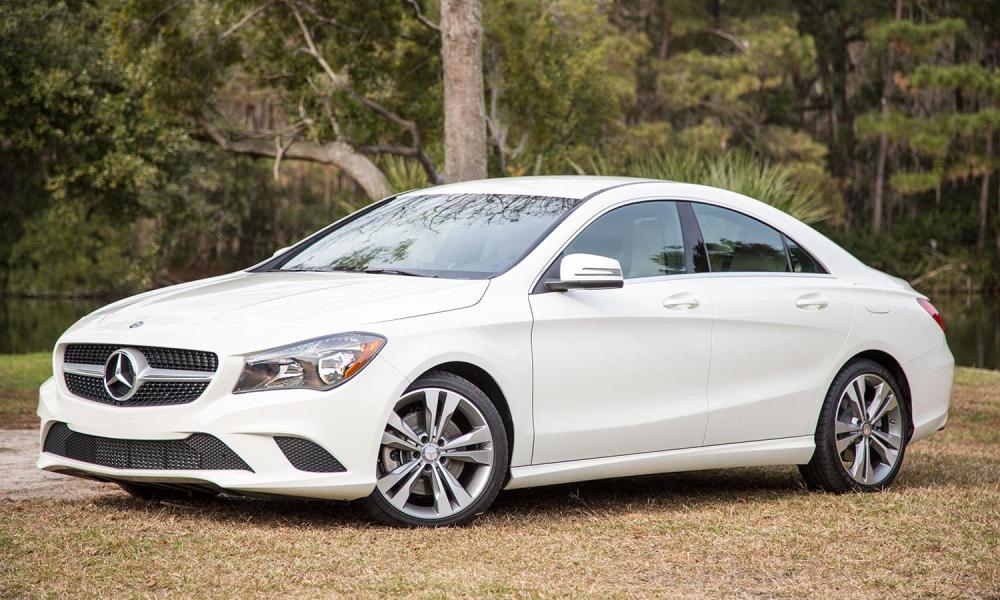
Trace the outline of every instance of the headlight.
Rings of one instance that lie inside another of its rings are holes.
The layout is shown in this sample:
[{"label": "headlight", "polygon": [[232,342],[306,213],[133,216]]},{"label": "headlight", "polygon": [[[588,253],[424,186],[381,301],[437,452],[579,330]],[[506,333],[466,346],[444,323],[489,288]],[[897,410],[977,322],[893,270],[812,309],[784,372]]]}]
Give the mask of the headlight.
[{"label": "headlight", "polygon": [[382,336],[366,333],[347,333],[313,339],[265,351],[246,357],[243,372],[233,391],[237,393],[282,389],[306,389],[325,390],[333,388],[354,376],[375,357],[386,341]]}]

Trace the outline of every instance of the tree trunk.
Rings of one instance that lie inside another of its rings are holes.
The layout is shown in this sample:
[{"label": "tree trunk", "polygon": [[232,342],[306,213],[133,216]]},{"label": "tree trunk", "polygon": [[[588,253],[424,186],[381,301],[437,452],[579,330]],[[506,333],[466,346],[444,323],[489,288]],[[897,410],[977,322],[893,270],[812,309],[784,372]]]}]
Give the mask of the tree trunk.
[{"label": "tree trunk", "polygon": [[[880,231],[882,228],[883,216],[884,212],[883,205],[883,196],[885,173],[885,167],[888,150],[888,136],[883,132],[879,138],[878,154],[877,154],[874,186],[872,204],[871,226],[874,231]],[[884,121],[887,112],[888,112],[886,95],[884,90],[882,101],[882,117]]]},{"label": "tree trunk", "polygon": [[442,0],[440,26],[442,38],[442,57],[444,84],[445,177],[448,182],[485,178],[487,174],[487,155],[482,56],[482,0]]},{"label": "tree trunk", "polygon": [[[877,231],[882,229],[884,210],[883,206],[885,174],[889,143],[888,135],[884,132],[879,137],[879,142],[872,205],[872,230]],[[889,111],[889,98],[893,89],[893,82],[894,52],[891,45],[887,52],[886,69],[884,74],[881,101],[881,119],[884,124],[887,119]],[[899,21],[902,17],[902,0],[896,0],[894,20]]]},{"label": "tree trunk", "polygon": [[[981,260],[984,256],[988,223],[988,207],[990,172],[989,166],[983,175],[982,179],[978,210],[978,227],[976,247],[976,256],[977,260]],[[988,165],[992,158],[993,131],[988,129],[986,139],[985,158]]]},{"label": "tree trunk", "polygon": [[[999,270],[1000,268],[1000,186],[998,186],[997,207],[996,215],[994,221],[994,227],[996,231],[996,252],[994,258],[995,264]],[[1000,332],[1000,319],[997,320],[998,328],[998,332]],[[1000,175],[998,175],[998,180],[1000,180]],[[998,348],[1000,348],[1000,344],[998,344]]]}]

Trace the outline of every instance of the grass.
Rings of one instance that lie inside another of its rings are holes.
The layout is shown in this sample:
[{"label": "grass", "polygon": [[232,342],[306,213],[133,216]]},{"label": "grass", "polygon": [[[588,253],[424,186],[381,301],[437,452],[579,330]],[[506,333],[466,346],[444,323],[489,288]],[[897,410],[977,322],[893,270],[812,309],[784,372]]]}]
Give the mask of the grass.
[{"label": "grass", "polygon": [[19,355],[0,355],[0,430],[33,427],[39,424],[35,412],[38,401],[38,388],[43,381],[52,374],[51,353],[35,353]]},{"label": "grass", "polygon": [[948,429],[912,446],[894,488],[882,494],[837,496],[804,491],[794,467],[741,469],[614,480],[502,493],[492,510],[470,527],[438,530],[398,530],[368,525],[352,507],[322,503],[219,499],[203,503],[143,504],[115,492],[90,501],[28,501],[0,503],[0,596],[251,596],[418,597],[708,597],[1000,597],[1000,372],[958,369]]}]

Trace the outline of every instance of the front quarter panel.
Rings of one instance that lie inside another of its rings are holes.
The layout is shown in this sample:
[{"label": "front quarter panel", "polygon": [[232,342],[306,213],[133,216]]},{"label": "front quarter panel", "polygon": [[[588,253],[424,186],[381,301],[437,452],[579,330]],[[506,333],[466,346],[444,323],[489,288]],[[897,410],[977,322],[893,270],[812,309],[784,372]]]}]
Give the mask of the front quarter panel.
[{"label": "front quarter panel", "polygon": [[389,341],[379,356],[402,373],[404,381],[411,383],[428,370],[445,363],[462,362],[474,365],[485,371],[495,380],[502,392],[509,408],[514,434],[510,442],[512,449],[511,466],[530,465],[533,436],[531,396],[531,350],[530,345],[531,315],[526,293],[508,295],[504,285],[494,280],[482,301],[476,305],[465,309],[373,325],[371,329],[383,333]]}]

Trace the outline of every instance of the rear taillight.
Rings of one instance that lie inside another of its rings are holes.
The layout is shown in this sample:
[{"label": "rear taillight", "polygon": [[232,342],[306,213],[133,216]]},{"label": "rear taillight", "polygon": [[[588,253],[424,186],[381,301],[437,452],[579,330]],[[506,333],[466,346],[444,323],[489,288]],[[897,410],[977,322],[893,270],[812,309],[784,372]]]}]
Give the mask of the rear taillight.
[{"label": "rear taillight", "polygon": [[945,324],[943,318],[930,301],[922,298],[917,298],[917,301],[920,305],[940,327],[944,332],[945,328]]}]

